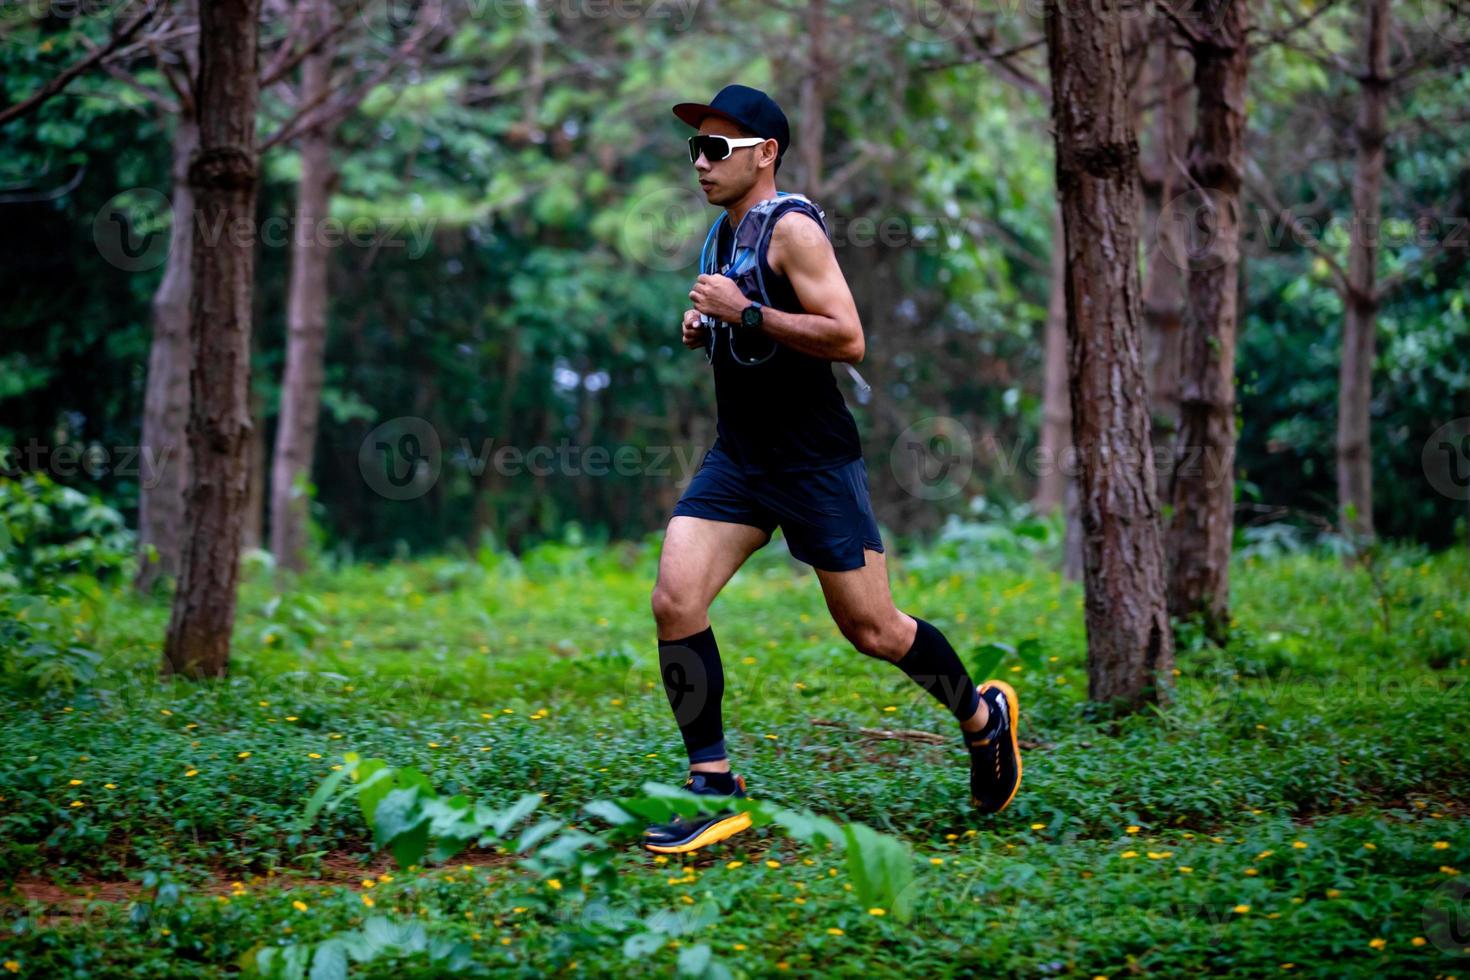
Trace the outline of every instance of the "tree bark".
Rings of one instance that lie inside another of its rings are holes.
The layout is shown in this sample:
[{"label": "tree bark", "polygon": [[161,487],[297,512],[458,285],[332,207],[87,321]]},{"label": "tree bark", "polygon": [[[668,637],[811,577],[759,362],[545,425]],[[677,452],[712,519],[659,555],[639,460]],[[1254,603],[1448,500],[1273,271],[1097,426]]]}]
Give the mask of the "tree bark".
[{"label": "tree bark", "polygon": [[1154,41],[1154,72],[1159,100],[1154,116],[1150,183],[1155,189],[1155,233],[1147,263],[1144,289],[1145,353],[1155,448],[1171,447],[1179,422],[1180,344],[1185,302],[1185,254],[1172,205],[1186,189],[1181,168],[1187,155],[1190,106],[1187,83],[1167,20],[1161,21],[1162,35]]},{"label": "tree bark", "polygon": [[1343,530],[1359,540],[1370,541],[1374,538],[1370,409],[1377,312],[1379,307],[1376,279],[1381,215],[1381,191],[1385,166],[1386,120],[1391,81],[1389,61],[1390,0],[1367,0],[1364,19],[1366,64],[1361,81],[1361,98],[1356,126],[1357,151],[1353,191],[1353,220],[1349,256],[1339,385],[1336,445],[1339,518]]},{"label": "tree bark", "polygon": [[800,89],[801,124],[797,136],[803,176],[808,194],[820,198],[823,193],[823,155],[825,108],[828,68],[826,51],[827,15],[825,0],[809,0],[807,7],[807,62]]},{"label": "tree bark", "polygon": [[242,521],[242,552],[263,547],[263,524],[266,492],[265,488],[268,480],[267,459],[268,455],[265,434],[263,399],[252,389],[250,401],[251,408],[252,430],[249,440],[247,490],[245,511]]},{"label": "tree bark", "polygon": [[[322,125],[304,130],[299,142],[301,163],[287,313],[287,350],[271,475],[270,525],[271,547],[280,570],[300,573],[306,565],[310,495],[306,487],[310,481],[322,392],[327,327],[329,250],[318,234],[328,214],[334,176],[331,163],[331,131]],[[306,105],[325,96],[329,85],[333,48],[328,41],[302,61],[301,101]],[[317,25],[325,30],[330,20],[330,6],[318,4]]]},{"label": "tree bark", "polygon": [[1047,0],[1045,14],[1051,77],[1057,180],[1065,228],[1067,332],[1073,440],[1080,457],[1079,504],[1083,529],[1084,577],[1090,699],[1132,707],[1162,698],[1174,656],[1166,608],[1163,557],[1141,354],[1137,224],[1139,220],[1138,147],[1131,121],[1121,40],[1122,0],[1075,4]]},{"label": "tree bark", "polygon": [[139,498],[138,572],[134,584],[139,592],[150,592],[161,575],[177,576],[179,572],[189,468],[187,438],[190,350],[189,326],[194,200],[188,177],[189,163],[198,145],[197,121],[185,111],[177,119],[173,149],[171,204],[173,214],[170,246],[165,271],[153,299],[153,334],[150,349],[142,426]]},{"label": "tree bark", "polygon": [[258,100],[258,46],[259,0],[212,0],[199,8],[199,74],[195,88],[200,144],[188,171],[199,219],[193,223],[192,288],[190,306],[191,361],[188,436],[191,468],[180,576],[164,646],[162,671],[192,678],[221,677],[227,673],[236,602],[242,513],[246,495],[246,452],[251,423],[248,401],[255,236],[239,232],[253,226],[258,176],[255,131]]},{"label": "tree bark", "polygon": [[1249,65],[1247,0],[1214,0],[1204,9],[1209,23],[1195,26],[1194,53],[1197,121],[1189,152],[1191,223],[1181,231],[1189,246],[1188,305],[1181,339],[1179,429],[1170,484],[1173,513],[1166,538],[1169,561],[1169,611],[1174,617],[1198,620],[1212,639],[1223,643],[1229,631],[1229,562],[1233,535],[1235,431],[1235,355],[1239,296],[1241,188],[1244,174],[1247,84]]},{"label": "tree bark", "polygon": [[1032,506],[1039,513],[1048,513],[1065,502],[1067,478],[1063,469],[1064,453],[1071,444],[1071,412],[1068,385],[1065,276],[1066,264],[1065,237],[1060,211],[1053,216],[1051,275],[1047,316],[1044,328],[1044,376],[1039,454],[1042,468],[1038,476],[1038,487]]}]

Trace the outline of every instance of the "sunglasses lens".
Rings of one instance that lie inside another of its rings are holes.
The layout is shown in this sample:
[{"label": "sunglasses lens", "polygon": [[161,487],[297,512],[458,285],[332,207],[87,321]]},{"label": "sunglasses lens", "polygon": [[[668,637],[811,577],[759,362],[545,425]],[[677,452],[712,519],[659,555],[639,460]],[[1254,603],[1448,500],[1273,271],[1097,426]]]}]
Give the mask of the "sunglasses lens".
[{"label": "sunglasses lens", "polygon": [[724,138],[713,135],[697,135],[689,138],[689,142],[691,163],[696,163],[701,151],[710,162],[716,162],[722,160],[729,155],[729,146]]}]

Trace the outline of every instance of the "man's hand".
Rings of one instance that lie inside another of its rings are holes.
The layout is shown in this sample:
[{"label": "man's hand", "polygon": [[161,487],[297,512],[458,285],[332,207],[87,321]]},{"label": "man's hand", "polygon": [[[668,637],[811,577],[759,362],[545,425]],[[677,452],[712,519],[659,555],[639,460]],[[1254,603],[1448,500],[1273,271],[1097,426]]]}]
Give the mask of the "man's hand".
[{"label": "man's hand", "polygon": [[698,310],[692,309],[687,311],[683,314],[682,329],[682,342],[688,349],[699,349],[706,345],[708,329],[700,324],[700,314]]},{"label": "man's hand", "polygon": [[739,323],[742,311],[752,303],[741,292],[732,279],[723,275],[700,274],[689,296],[697,311],[728,323]]}]

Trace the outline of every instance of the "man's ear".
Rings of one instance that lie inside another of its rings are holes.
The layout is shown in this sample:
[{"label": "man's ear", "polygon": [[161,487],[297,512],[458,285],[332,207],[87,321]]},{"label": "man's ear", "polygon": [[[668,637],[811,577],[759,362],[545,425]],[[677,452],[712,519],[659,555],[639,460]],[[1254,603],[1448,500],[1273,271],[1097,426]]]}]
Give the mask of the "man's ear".
[{"label": "man's ear", "polygon": [[[777,148],[774,155],[770,161],[774,171],[779,162],[779,144],[777,144]],[[768,146],[776,141],[772,140],[768,140],[760,146],[763,154]]]}]

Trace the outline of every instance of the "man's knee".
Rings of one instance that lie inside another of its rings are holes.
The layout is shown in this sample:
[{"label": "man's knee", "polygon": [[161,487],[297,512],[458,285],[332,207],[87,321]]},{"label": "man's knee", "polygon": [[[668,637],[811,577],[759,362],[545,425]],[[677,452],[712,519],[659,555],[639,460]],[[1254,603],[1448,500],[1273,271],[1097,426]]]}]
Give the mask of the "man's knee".
[{"label": "man's knee", "polygon": [[689,592],[660,582],[654,586],[651,596],[651,609],[661,636],[668,638],[682,638],[698,631],[706,611],[701,608],[697,598]]},{"label": "man's knee", "polygon": [[868,656],[889,661],[900,660],[907,649],[900,649],[899,616],[879,616],[864,614],[853,614],[837,617],[837,624],[840,631],[856,650]]}]

